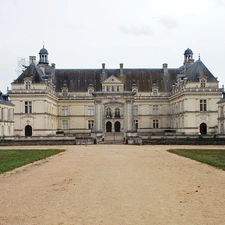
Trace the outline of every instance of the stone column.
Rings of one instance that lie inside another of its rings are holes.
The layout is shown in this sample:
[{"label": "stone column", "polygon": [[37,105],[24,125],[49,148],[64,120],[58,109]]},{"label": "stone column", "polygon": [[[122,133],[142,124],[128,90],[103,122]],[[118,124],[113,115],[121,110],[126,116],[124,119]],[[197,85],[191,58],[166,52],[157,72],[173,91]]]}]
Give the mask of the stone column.
[{"label": "stone column", "polygon": [[124,127],[126,127],[126,131],[133,131],[133,104],[132,100],[127,100],[126,103],[126,115],[123,116],[127,119],[125,121],[126,126]]},{"label": "stone column", "polygon": [[101,109],[101,102],[100,100],[96,100],[95,103],[95,120],[94,125],[95,123],[94,128],[94,130],[95,132],[100,131],[102,131],[102,123],[101,116],[102,118],[101,114],[102,116]]}]

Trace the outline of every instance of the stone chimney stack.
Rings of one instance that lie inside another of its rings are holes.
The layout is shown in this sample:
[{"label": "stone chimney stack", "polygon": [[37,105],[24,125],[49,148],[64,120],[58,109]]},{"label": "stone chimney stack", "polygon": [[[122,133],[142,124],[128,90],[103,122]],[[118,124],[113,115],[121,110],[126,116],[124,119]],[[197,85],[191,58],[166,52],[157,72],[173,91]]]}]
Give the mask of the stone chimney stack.
[{"label": "stone chimney stack", "polygon": [[168,65],[169,64],[165,63],[163,65],[163,72],[165,76],[168,72]]},{"label": "stone chimney stack", "polygon": [[105,73],[105,63],[102,63],[102,73]]},{"label": "stone chimney stack", "polygon": [[120,63],[120,76],[123,76],[123,63]]},{"label": "stone chimney stack", "polygon": [[29,64],[33,63],[36,64],[36,56],[29,56]]}]

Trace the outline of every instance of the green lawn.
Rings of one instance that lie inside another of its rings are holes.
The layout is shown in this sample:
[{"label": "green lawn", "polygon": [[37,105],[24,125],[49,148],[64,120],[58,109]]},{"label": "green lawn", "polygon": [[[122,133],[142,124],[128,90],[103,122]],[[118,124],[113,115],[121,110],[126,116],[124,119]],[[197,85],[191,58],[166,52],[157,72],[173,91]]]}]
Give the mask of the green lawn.
[{"label": "green lawn", "polygon": [[170,149],[169,152],[173,153],[190,158],[200,162],[208,164],[221,169],[225,170],[225,150],[209,150],[191,149]]},{"label": "green lawn", "polygon": [[0,150],[0,173],[4,173],[5,172],[16,168],[33,162],[35,161],[49,157],[49,156],[57,154],[65,150],[61,150],[55,149],[47,150],[27,149],[25,150]]}]

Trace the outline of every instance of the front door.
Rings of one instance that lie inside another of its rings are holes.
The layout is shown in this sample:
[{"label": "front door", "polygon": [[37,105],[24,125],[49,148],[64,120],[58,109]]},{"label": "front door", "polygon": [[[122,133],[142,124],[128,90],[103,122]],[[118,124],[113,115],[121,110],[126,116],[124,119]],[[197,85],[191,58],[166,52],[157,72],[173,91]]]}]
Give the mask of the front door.
[{"label": "front door", "polygon": [[200,126],[200,132],[202,135],[206,135],[207,133],[207,125],[204,123],[203,122]]},{"label": "front door", "polygon": [[29,125],[28,124],[25,128],[25,136],[32,136],[32,127]]}]

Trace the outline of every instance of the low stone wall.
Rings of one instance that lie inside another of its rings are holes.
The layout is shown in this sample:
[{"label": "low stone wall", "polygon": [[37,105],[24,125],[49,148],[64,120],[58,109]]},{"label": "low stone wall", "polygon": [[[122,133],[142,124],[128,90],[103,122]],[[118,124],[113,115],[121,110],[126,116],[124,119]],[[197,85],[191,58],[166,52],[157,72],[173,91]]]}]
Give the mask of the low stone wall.
[{"label": "low stone wall", "polygon": [[127,137],[126,140],[126,144],[135,145],[142,145],[142,138],[137,136],[135,137]]},{"label": "low stone wall", "polygon": [[75,140],[75,144],[78,145],[89,145],[96,144],[96,139],[91,137],[76,137]]}]

